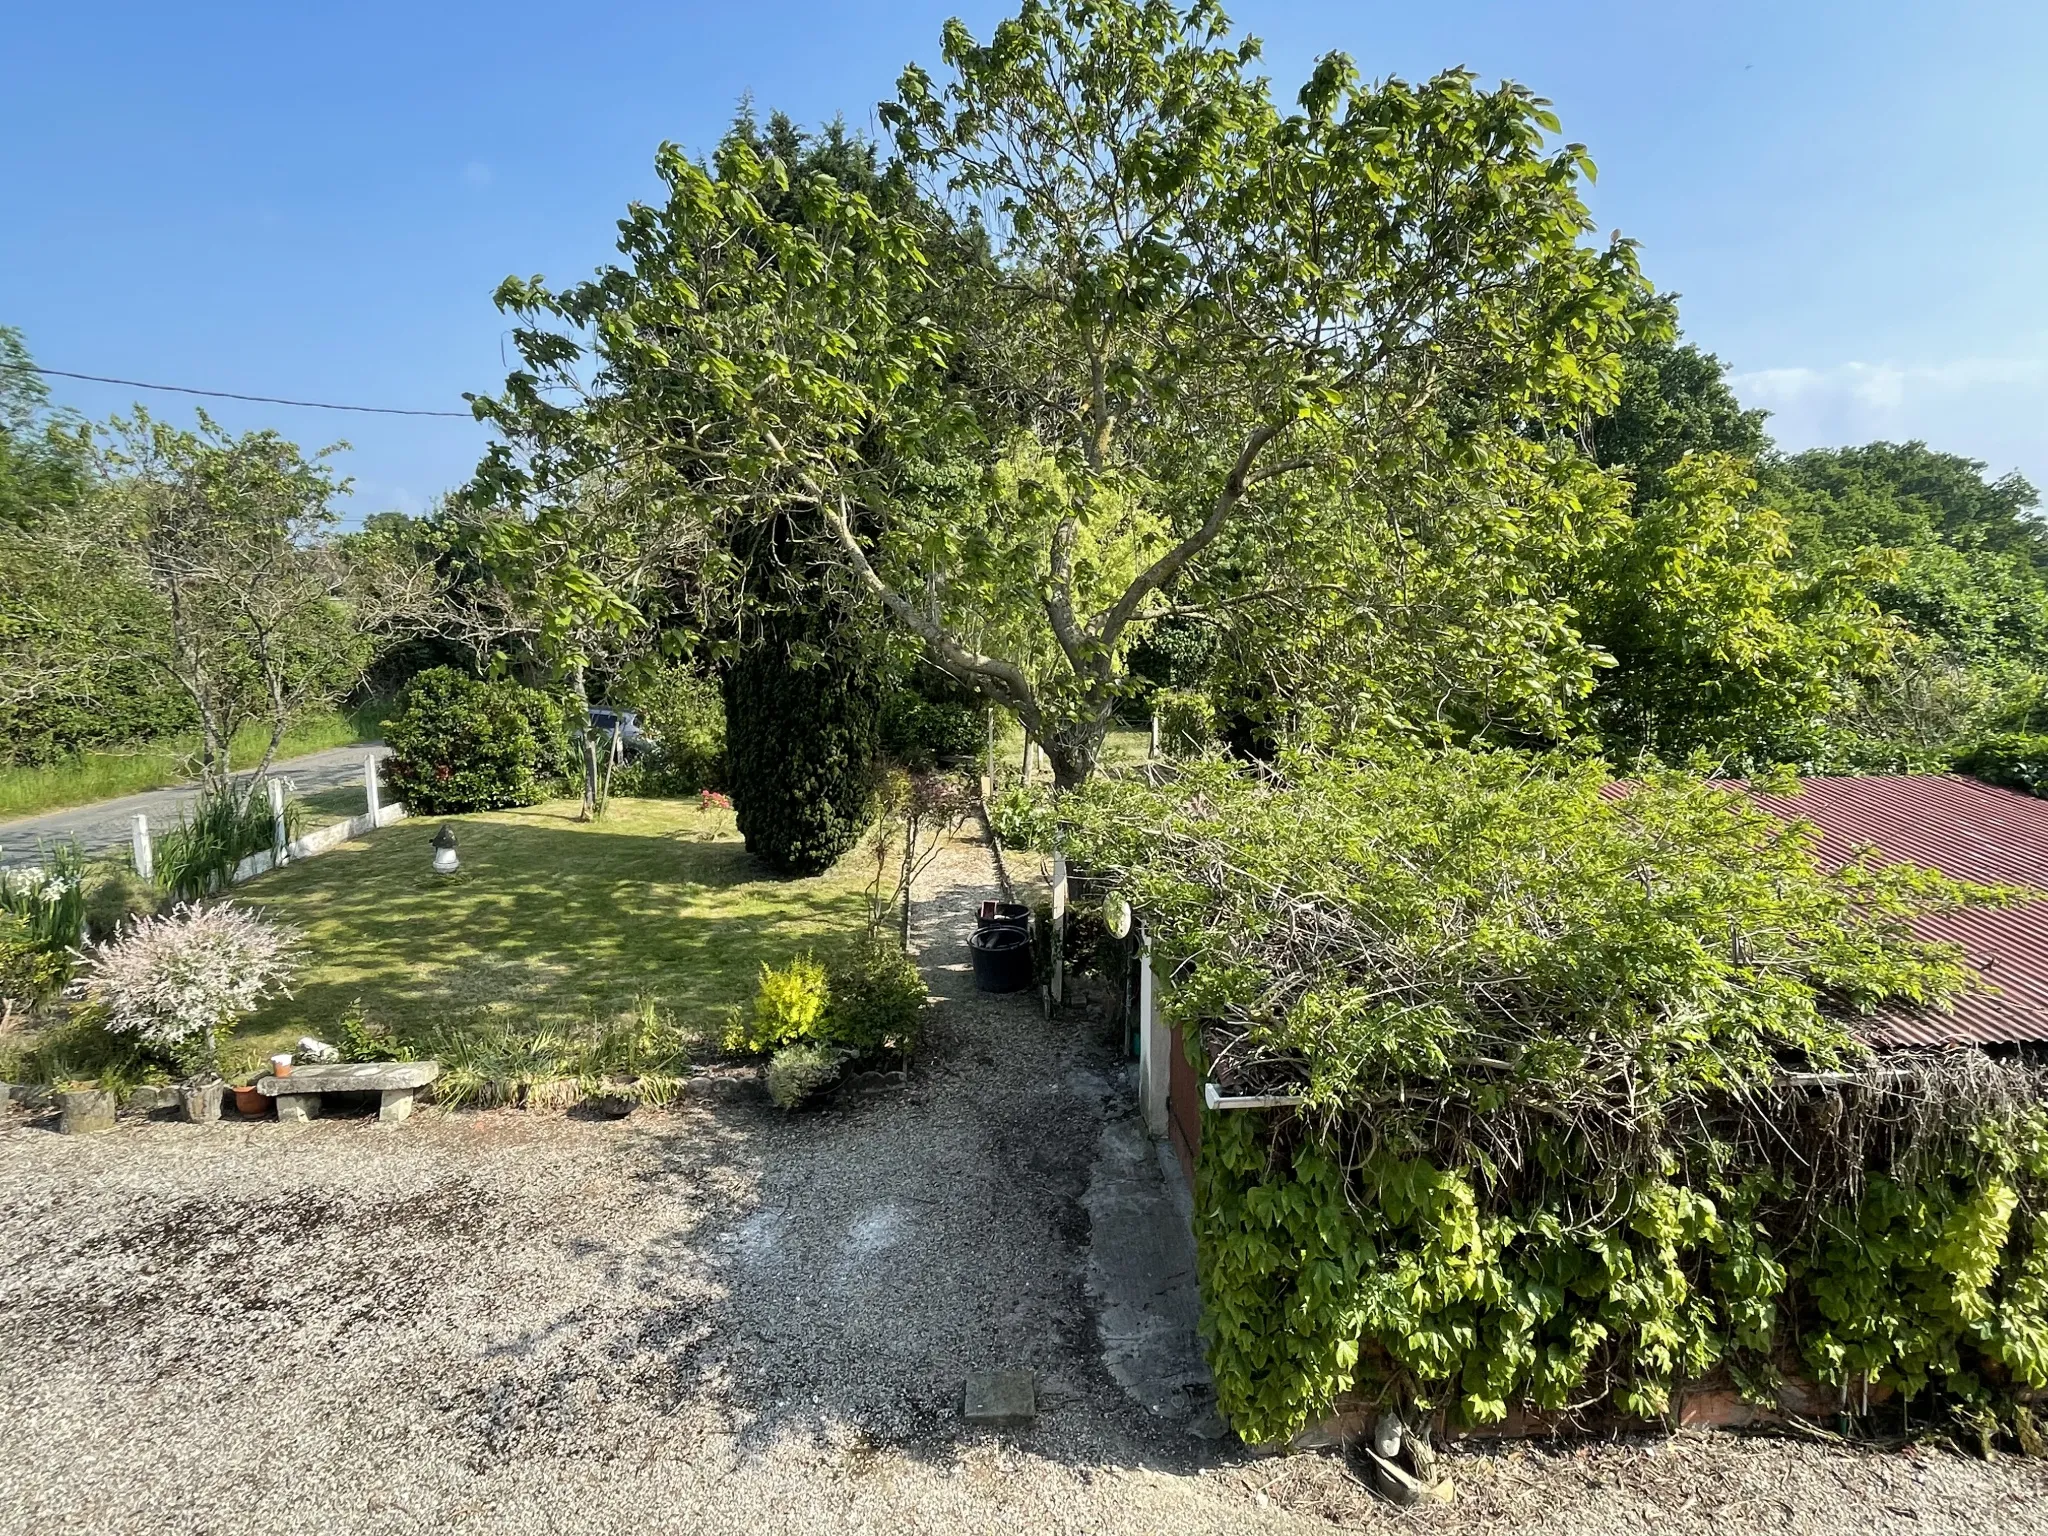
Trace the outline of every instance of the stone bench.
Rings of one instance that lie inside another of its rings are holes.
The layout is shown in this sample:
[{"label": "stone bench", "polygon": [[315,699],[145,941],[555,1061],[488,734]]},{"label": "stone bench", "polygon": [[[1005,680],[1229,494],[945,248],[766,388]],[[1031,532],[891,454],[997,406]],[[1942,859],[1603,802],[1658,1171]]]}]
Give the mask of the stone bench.
[{"label": "stone bench", "polygon": [[312,1063],[296,1065],[288,1077],[269,1076],[257,1080],[258,1091],[276,1101],[276,1117],[282,1122],[303,1122],[319,1113],[321,1095],[328,1093],[377,1093],[380,1097],[378,1119],[385,1123],[400,1123],[410,1115],[416,1091],[435,1080],[441,1072],[438,1061],[329,1064]]}]

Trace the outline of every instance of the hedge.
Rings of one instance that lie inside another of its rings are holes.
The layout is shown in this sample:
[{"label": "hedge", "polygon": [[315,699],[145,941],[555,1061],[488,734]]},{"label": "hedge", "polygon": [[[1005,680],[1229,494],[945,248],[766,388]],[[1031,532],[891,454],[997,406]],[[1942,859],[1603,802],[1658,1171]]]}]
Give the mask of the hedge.
[{"label": "hedge", "polygon": [[575,769],[569,721],[560,702],[546,693],[506,680],[484,680],[444,666],[416,674],[402,692],[393,715],[385,721],[385,739],[392,751],[384,772],[391,789],[415,814],[447,814],[534,804],[555,794]]}]

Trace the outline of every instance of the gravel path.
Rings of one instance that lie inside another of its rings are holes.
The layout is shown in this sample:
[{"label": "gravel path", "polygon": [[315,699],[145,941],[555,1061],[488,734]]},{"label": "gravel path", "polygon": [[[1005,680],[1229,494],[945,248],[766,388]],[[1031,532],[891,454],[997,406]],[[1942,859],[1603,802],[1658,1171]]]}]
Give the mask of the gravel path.
[{"label": "gravel path", "polygon": [[[1448,1457],[1459,1503],[1406,1517],[1373,1503],[1330,1457],[1261,1460],[1143,1409],[1104,1368],[1090,1311],[1090,1252],[1090,1176],[1128,1111],[1120,1064],[1088,1025],[1043,1022],[1033,1001],[977,996],[965,971],[962,915],[988,884],[985,849],[964,845],[945,854],[925,889],[919,930],[938,1003],[930,1047],[908,1080],[850,1089],[821,1111],[780,1116],[745,1074],[701,1078],[685,1108],[614,1123],[542,1114],[419,1115],[396,1132],[337,1116],[300,1127],[124,1122],[112,1136],[63,1139],[17,1111],[0,1130],[0,1530],[120,1532],[425,1531],[959,1532],[1242,1532],[1370,1529],[1624,1533],[1767,1529],[2048,1531],[2048,1481],[2034,1467],[1730,1437]],[[1009,1435],[968,1431],[958,1416],[963,1373],[983,1365],[1034,1369],[1042,1392],[1038,1427]]]},{"label": "gravel path", "polygon": [[[88,853],[129,846],[134,814],[147,814],[153,832],[160,834],[177,823],[180,812],[198,799],[198,785],[184,784],[17,820],[0,823],[0,867],[38,863],[38,842],[75,841]],[[307,794],[362,785],[363,758],[388,755],[389,748],[380,743],[344,746],[298,757],[274,765],[269,775],[290,779],[296,793]]]}]

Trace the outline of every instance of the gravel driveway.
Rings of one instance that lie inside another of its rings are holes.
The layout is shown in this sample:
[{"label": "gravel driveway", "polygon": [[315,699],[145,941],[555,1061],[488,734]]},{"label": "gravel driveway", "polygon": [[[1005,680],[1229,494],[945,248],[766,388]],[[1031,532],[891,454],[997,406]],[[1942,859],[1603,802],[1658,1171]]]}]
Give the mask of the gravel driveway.
[{"label": "gravel driveway", "polygon": [[[177,823],[180,812],[198,799],[198,785],[184,784],[7,822],[0,822],[0,868],[39,863],[38,843],[75,841],[88,853],[129,846],[134,814],[147,814],[153,832],[159,834]],[[301,756],[273,765],[269,775],[289,779],[296,793],[309,794],[361,785],[365,756],[388,756],[389,748],[380,743],[350,745]]]},{"label": "gravel driveway", "polygon": [[[420,1113],[396,1131],[337,1116],[303,1126],[126,1122],[111,1136],[63,1139],[17,1111],[0,1133],[0,1530],[523,1532],[1227,1532],[1371,1529],[1616,1533],[1769,1530],[2048,1531],[2048,1481],[2033,1466],[1724,1436],[1448,1457],[1459,1502],[1406,1517],[1371,1502],[1329,1457],[1259,1459],[1144,1408],[1111,1377],[1096,1339],[1089,1245],[1117,1243],[1121,1228],[1091,1232],[1089,1192],[1103,1158],[1127,1141],[1122,1066],[1090,1025],[1043,1022],[1033,1001],[976,996],[964,971],[963,914],[989,883],[984,849],[958,847],[933,870],[919,925],[939,1002],[930,1047],[908,1081],[849,1090],[825,1110],[781,1116],[746,1074],[707,1074],[682,1109],[613,1123],[561,1115]],[[1040,1422],[1015,1434],[968,1431],[958,1416],[963,1373],[987,1365],[1037,1372]]]}]

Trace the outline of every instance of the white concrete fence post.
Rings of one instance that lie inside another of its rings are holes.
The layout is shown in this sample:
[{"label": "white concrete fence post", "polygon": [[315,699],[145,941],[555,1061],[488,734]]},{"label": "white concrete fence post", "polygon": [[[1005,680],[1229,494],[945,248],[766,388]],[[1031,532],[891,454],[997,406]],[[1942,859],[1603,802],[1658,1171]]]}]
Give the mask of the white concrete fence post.
[{"label": "white concrete fence post", "polygon": [[1150,742],[1148,754],[1148,759],[1157,759],[1160,754],[1161,730],[1161,721],[1159,713],[1155,712],[1151,715],[1150,732]]},{"label": "white concrete fence post", "polygon": [[366,801],[366,812],[372,829],[378,825],[380,812],[380,793],[378,761],[374,755],[366,755],[363,764],[363,773]]},{"label": "white concrete fence post", "polygon": [[1158,1008],[1156,982],[1151,962],[1151,948],[1148,936],[1141,945],[1140,962],[1139,1096],[1142,1119],[1148,1133],[1156,1138],[1168,1134],[1168,1107],[1171,1037]]},{"label": "white concrete fence post", "polygon": [[145,813],[136,813],[132,819],[131,842],[134,867],[138,877],[146,882],[154,879],[153,856],[153,845]]},{"label": "white concrete fence post", "polygon": [[267,782],[273,823],[274,861],[280,865],[285,862],[287,839],[285,808],[285,783],[283,779],[273,776]]},{"label": "white concrete fence post", "polygon": [[1057,1005],[1064,1003],[1064,960],[1063,947],[1064,927],[1069,901],[1068,867],[1063,853],[1055,853],[1051,870],[1050,987],[1051,1001]]}]

